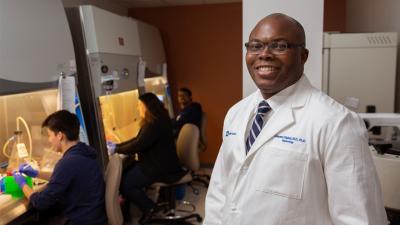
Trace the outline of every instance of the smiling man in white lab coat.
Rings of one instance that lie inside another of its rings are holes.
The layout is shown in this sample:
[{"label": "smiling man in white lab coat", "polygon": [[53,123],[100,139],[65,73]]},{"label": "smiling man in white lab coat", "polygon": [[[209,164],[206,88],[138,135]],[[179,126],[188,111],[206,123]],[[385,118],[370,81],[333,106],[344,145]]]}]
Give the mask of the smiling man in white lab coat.
[{"label": "smiling man in white lab coat", "polygon": [[381,197],[380,185],[368,147],[366,130],[362,120],[354,113],[312,86],[303,73],[303,68],[308,56],[308,51],[305,47],[305,36],[303,27],[294,19],[283,14],[272,14],[262,19],[251,32],[247,47],[246,61],[249,72],[258,88],[256,92],[237,103],[228,112],[224,122],[223,133],[223,141],[215,165],[207,195],[204,225],[384,225],[388,224]]}]

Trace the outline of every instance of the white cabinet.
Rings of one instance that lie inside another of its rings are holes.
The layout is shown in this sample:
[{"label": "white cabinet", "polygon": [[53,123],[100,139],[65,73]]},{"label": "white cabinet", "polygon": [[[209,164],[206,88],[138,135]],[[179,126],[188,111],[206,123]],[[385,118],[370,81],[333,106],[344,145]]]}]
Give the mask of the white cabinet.
[{"label": "white cabinet", "polygon": [[352,109],[358,112],[365,112],[367,105],[376,105],[376,112],[394,112],[395,96],[396,68],[397,44],[397,33],[370,33],[324,34],[323,67],[323,90],[329,95],[342,104],[354,106]]}]

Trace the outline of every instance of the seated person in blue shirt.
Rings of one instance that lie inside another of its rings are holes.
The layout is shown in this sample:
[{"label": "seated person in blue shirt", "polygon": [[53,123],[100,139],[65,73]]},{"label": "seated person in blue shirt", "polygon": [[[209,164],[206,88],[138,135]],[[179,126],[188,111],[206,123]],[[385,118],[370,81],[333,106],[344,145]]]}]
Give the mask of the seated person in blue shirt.
[{"label": "seated person in blue shirt", "polygon": [[178,100],[181,111],[173,122],[174,126],[174,136],[177,137],[181,128],[182,128],[184,124],[189,123],[195,124],[200,130],[202,115],[202,108],[200,104],[192,100],[192,91],[187,88],[180,88],[178,92]]},{"label": "seated person in blue shirt", "polygon": [[96,159],[96,151],[89,146],[78,141],[80,125],[77,116],[65,110],[60,110],[48,116],[41,126],[47,128],[48,140],[54,150],[62,152],[63,156],[57,163],[48,183],[43,191],[39,192],[34,192],[26,183],[22,174],[33,177],[41,176],[40,172],[25,164],[20,165],[20,171],[13,173],[15,180],[21,188],[28,199],[32,207],[40,210],[44,210],[61,205],[63,217],[72,225],[103,225],[107,223],[104,195],[105,195],[105,185],[102,171]]},{"label": "seated person in blue shirt", "polygon": [[[124,169],[120,186],[120,190],[122,194],[129,202],[133,202],[144,213],[138,223],[145,224],[151,217],[156,204],[146,195],[144,189],[155,182],[160,182],[172,183],[177,181],[186,174],[181,165],[177,155],[172,129],[168,113],[163,104],[153,93],[145,93],[139,97],[138,106],[138,110],[141,121],[141,127],[138,135],[134,138],[123,143],[117,144],[115,148],[109,148],[110,154],[117,153],[131,155],[128,159],[133,160],[132,156],[136,153],[138,153],[138,161],[129,164],[132,165]],[[129,220],[129,211],[125,210],[124,219]]]}]

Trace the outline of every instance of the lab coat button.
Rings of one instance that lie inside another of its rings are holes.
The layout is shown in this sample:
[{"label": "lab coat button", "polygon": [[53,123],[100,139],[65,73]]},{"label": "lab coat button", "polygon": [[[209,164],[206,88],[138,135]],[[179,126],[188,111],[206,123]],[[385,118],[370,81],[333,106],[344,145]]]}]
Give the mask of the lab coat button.
[{"label": "lab coat button", "polygon": [[231,207],[231,211],[235,212],[237,210],[236,207],[232,206],[234,207]]}]

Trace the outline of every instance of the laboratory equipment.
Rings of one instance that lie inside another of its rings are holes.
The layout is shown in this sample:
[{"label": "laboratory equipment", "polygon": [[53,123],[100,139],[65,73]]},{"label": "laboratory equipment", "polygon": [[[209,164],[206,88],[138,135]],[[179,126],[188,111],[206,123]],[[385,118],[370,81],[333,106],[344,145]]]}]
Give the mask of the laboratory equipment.
[{"label": "laboratory equipment", "polygon": [[[370,148],[380,181],[383,195],[384,206],[387,208],[389,214],[394,215],[390,212],[400,210],[400,180],[397,178],[400,171],[400,114],[392,113],[359,113],[360,116],[366,123],[367,128],[369,132],[369,140]],[[372,132],[375,127],[381,128],[380,132],[376,133]]]},{"label": "laboratory equipment", "polygon": [[[4,193],[12,195],[12,197],[16,198],[20,198],[24,196],[24,195],[21,189],[16,182],[13,176],[7,176],[3,178],[2,181],[4,185]],[[32,188],[33,187],[32,178],[27,176],[25,176],[26,183],[28,186]]]},{"label": "laboratory equipment", "polygon": [[144,79],[144,85],[145,92],[151,92],[157,95],[164,104],[169,113],[170,117],[173,118],[174,116],[173,108],[170,90],[168,82],[167,71],[167,66],[164,48],[159,30],[155,27],[149,24],[145,23],[141,21],[137,21],[139,34],[141,54],[141,61],[139,65],[139,83],[143,82],[141,79],[145,78]]},{"label": "laboratory equipment", "polygon": [[[400,182],[398,178],[398,175],[400,171],[400,157],[399,153],[400,145],[396,145],[389,148],[382,155],[382,150],[376,151],[381,148],[374,144],[369,146],[371,150],[373,159],[377,172],[381,185],[382,194],[384,206],[385,206],[389,221],[391,221],[391,224],[397,224],[396,222],[400,221]],[[394,150],[390,149],[394,148]]]},{"label": "laboratory equipment", "polygon": [[[8,170],[18,167],[18,164],[24,161],[38,160],[42,157],[44,148],[48,145],[46,133],[41,129],[41,124],[48,115],[56,110],[57,102],[57,89],[48,89],[50,90],[30,91],[26,93],[12,94],[0,96],[0,124],[4,128],[0,130],[0,145],[3,149],[0,153],[0,162],[5,162],[8,166]],[[19,158],[26,158],[26,160],[19,160]]]},{"label": "laboratory equipment", "polygon": [[138,96],[145,92],[145,77],[150,75],[163,77],[164,81],[160,82],[154,85],[164,85],[159,89],[155,90],[163,99],[167,99],[166,76],[166,63],[164,51],[159,31],[155,27],[135,19],[118,15],[90,5],[66,9],[67,15],[72,33],[77,60],[78,76],[78,88],[81,95],[82,108],[92,127],[88,132],[89,140],[96,149],[101,149],[103,166],[108,162],[106,140],[118,143],[134,138],[139,130],[140,119],[137,109]]},{"label": "laboratory equipment", "polygon": [[[33,160],[32,159],[32,139],[30,130],[27,123],[26,122],[22,117],[17,117],[16,121],[17,127],[17,129],[12,137],[5,142],[3,149],[3,154],[10,159],[9,160],[7,171],[11,172],[12,170],[17,170],[19,165],[22,163],[28,163]],[[20,129],[20,120],[24,125],[26,134],[27,134],[29,145],[29,149],[27,149],[22,137],[23,132]],[[11,139],[13,143],[13,146],[9,155],[7,152],[7,148],[10,142]]]},{"label": "laboratory equipment", "polygon": [[[400,114],[394,113],[359,113],[359,115],[365,122],[367,128],[369,132],[369,140],[370,144],[373,144],[378,147],[377,151],[384,151],[393,145],[400,145]],[[380,128],[380,132],[374,132],[374,128]]]},{"label": "laboratory equipment", "polygon": [[[21,131],[29,156],[35,159],[40,159],[47,144],[47,137],[41,128],[41,123],[48,115],[57,110],[57,90],[58,78],[63,74],[67,76],[75,73],[75,60],[72,41],[63,6],[61,1],[45,0],[26,1],[22,0],[5,0],[0,2],[0,112],[0,147],[4,145],[10,137],[14,135],[14,131]],[[21,116],[30,127],[25,129],[15,127],[22,122],[16,122]],[[5,156],[2,150],[0,154],[0,162],[8,162],[8,151]],[[10,148],[14,142],[10,140]]]},{"label": "laboratory equipment", "polygon": [[[0,151],[0,162],[2,166],[8,163],[9,159],[6,155],[12,155],[11,148],[17,140],[17,136],[21,136],[26,146],[28,158],[39,161],[44,153],[43,149],[48,145],[47,135],[40,126],[46,117],[57,110],[58,80],[60,76],[69,76],[76,73],[74,49],[70,32],[63,5],[61,0],[0,0],[0,128],[0,144],[1,148],[8,140],[9,144],[6,148],[6,154]],[[8,202],[0,205],[0,224],[8,224],[28,210],[21,200],[13,199]],[[24,129],[22,121],[19,117],[24,118],[28,128]],[[29,139],[28,129],[31,134],[31,145]],[[17,124],[22,125],[17,128]],[[10,139],[14,134],[16,136]],[[0,172],[4,174],[5,170]]]},{"label": "laboratory equipment", "polygon": [[174,114],[171,95],[167,77],[164,75],[157,76],[151,77],[147,77],[145,74],[145,80],[144,78],[145,86],[145,91],[147,92],[151,92],[157,95],[157,96],[163,103],[168,112],[170,117],[174,119]]},{"label": "laboratory equipment", "polygon": [[102,164],[104,169],[108,161],[106,142],[108,140],[118,143],[134,137],[139,129],[139,116],[137,110],[137,105],[140,87],[138,79],[138,70],[141,52],[137,21],[130,18],[117,15],[90,5],[66,9],[67,15],[73,38],[75,50],[77,57],[78,81],[78,88],[81,98],[81,103],[85,118],[89,118],[87,122],[92,127],[88,131],[89,140],[93,147],[101,151]]},{"label": "laboratory equipment", "polygon": [[324,33],[323,63],[323,81],[322,90],[339,102],[347,106],[354,111],[364,113],[367,105],[375,105],[378,112],[394,112],[395,86],[396,82],[397,48],[398,43],[397,38],[397,32],[389,32],[385,33]]}]

